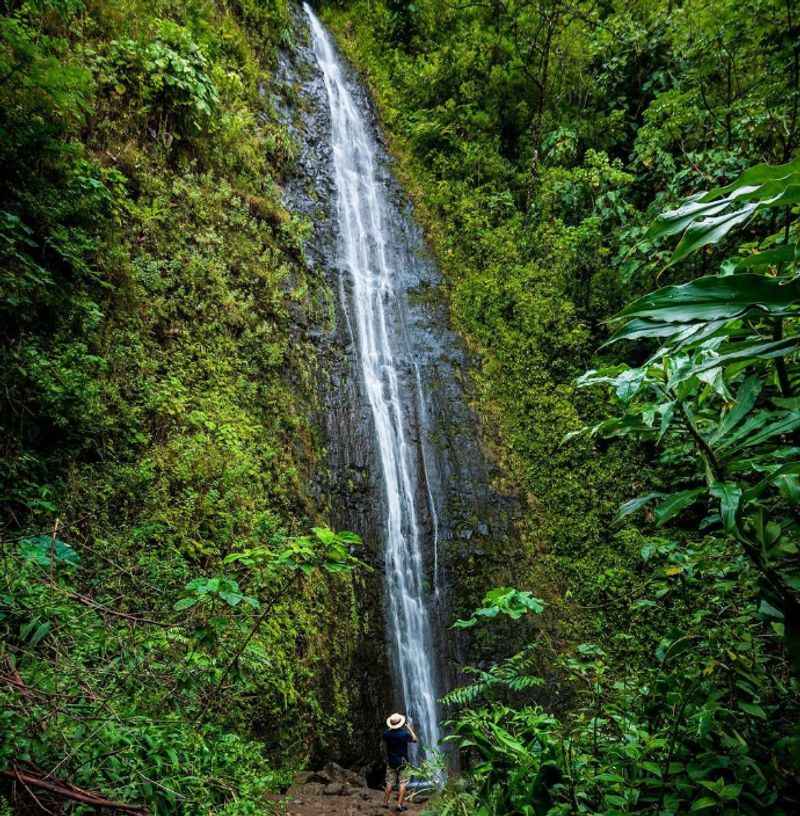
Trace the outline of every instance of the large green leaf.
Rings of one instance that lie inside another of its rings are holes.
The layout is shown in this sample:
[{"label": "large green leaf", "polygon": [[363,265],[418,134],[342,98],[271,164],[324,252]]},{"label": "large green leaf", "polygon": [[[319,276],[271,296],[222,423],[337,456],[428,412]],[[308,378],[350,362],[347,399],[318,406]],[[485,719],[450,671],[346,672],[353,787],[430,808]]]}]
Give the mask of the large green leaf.
[{"label": "large green leaf", "polygon": [[784,264],[793,263],[800,258],[797,243],[789,243],[776,248],[744,256],[729,258],[723,263],[723,270],[730,272],[736,272],[746,269],[755,269],[772,266],[779,267]]},{"label": "large green leaf", "polygon": [[44,535],[22,538],[19,543],[19,550],[23,559],[34,562],[46,567],[50,567],[52,561],[64,563],[74,566],[78,564],[80,559],[76,551],[69,545],[61,540]]},{"label": "large green leaf", "polygon": [[730,482],[716,482],[711,486],[710,491],[713,496],[720,499],[720,513],[725,530],[731,532],[736,529],[736,517],[742,497],[742,490],[736,483]]},{"label": "large green leaf", "polygon": [[777,418],[781,418],[786,415],[777,412],[773,412],[762,410],[750,416],[740,425],[718,441],[716,448],[719,451],[734,451],[740,449],[742,440],[746,442],[750,440],[755,432],[759,431],[773,420]]},{"label": "large green leaf", "polygon": [[749,340],[728,345],[718,353],[708,356],[700,363],[691,367],[681,374],[681,379],[687,379],[692,376],[696,376],[710,369],[723,367],[736,363],[759,360],[765,360],[785,356],[797,350],[800,345],[800,337],[796,336],[774,341]]},{"label": "large green leaf", "polygon": [[[672,255],[670,264],[676,263],[695,251],[710,244],[717,244],[734,228],[748,221],[760,207],[783,207],[792,206],[800,202],[800,159],[784,165],[758,165],[747,170],[734,182],[706,193],[697,193],[686,199],[678,208],[661,213],[654,221],[644,238],[649,241],[666,236],[684,233]],[[731,272],[730,262],[726,269]]]},{"label": "large green leaf", "polygon": [[749,376],[742,383],[737,391],[735,405],[724,417],[717,430],[708,441],[713,445],[725,437],[752,409],[763,387],[761,379],[755,376]]},{"label": "large green leaf", "polygon": [[628,305],[614,320],[619,321],[637,319],[682,323],[701,322],[713,320],[730,320],[758,311],[775,317],[800,314],[800,280],[789,281],[752,274],[729,276],[707,276],[685,284],[669,286],[648,294]]},{"label": "large green leaf", "polygon": [[676,263],[698,249],[710,244],[716,244],[723,238],[735,227],[748,221],[760,206],[760,202],[746,203],[738,210],[693,221],[688,227],[673,253],[669,264]]},{"label": "large green leaf", "polygon": [[758,483],[744,492],[745,501],[749,501],[762,495],[768,486],[772,483],[779,484],[782,478],[800,475],[800,462],[794,461],[778,467],[772,468],[768,474]]},{"label": "large green leaf", "polygon": [[656,499],[665,496],[660,492],[653,492],[645,495],[636,497],[627,501],[620,505],[614,521],[619,521],[629,515],[636,512],[640,509]]},{"label": "large green leaf", "polygon": [[745,440],[739,449],[747,447],[751,447],[762,443],[775,436],[790,433],[800,426],[800,413],[791,412],[782,416]]},{"label": "large green leaf", "polygon": [[713,189],[707,193],[694,196],[693,200],[701,202],[711,202],[721,196],[729,196],[744,188],[753,188],[757,190],[769,183],[783,183],[784,187],[800,183],[800,157],[788,163],[780,165],[759,164],[747,169],[733,182],[727,185]]},{"label": "large green leaf", "polygon": [[669,495],[665,500],[654,509],[657,526],[661,526],[676,516],[689,506],[697,501],[705,492],[705,488],[696,488]]},{"label": "large green leaf", "polygon": [[729,204],[729,200],[705,202],[701,200],[708,194],[701,192],[687,198],[681,206],[674,210],[663,212],[656,218],[645,235],[645,240],[651,240],[666,236],[673,235],[683,231],[696,219],[708,216],[712,216],[724,210]]},{"label": "large green leaf", "polygon": [[715,321],[682,323],[676,322],[666,322],[659,320],[637,318],[626,323],[607,340],[600,348],[604,348],[623,339],[633,340],[645,337],[662,338],[669,338],[669,347],[674,350],[697,344],[708,338],[721,329],[726,325],[727,319]]}]

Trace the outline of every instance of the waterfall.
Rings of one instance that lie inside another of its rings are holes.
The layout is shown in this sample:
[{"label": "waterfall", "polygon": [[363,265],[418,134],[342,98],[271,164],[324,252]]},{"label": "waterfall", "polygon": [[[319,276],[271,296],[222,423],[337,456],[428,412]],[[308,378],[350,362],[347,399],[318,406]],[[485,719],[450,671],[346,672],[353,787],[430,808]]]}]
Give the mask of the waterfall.
[{"label": "waterfall", "polygon": [[[404,331],[397,329],[397,299],[393,282],[399,273],[397,255],[391,251],[392,225],[396,212],[379,180],[375,138],[363,111],[358,106],[330,37],[307,4],[303,5],[310,22],[313,50],[324,80],[330,114],[333,175],[335,183],[339,266],[350,282],[349,292],[340,286],[343,310],[349,316],[363,388],[370,407],[383,489],[385,574],[389,633],[405,709],[412,714],[419,738],[428,750],[438,746],[440,739],[432,630],[428,607],[419,514],[416,503],[420,495],[427,498],[437,540],[438,520],[425,473],[426,466],[424,449],[420,458],[404,417],[424,408],[420,379]],[[406,369],[417,373],[403,384],[404,360]],[[419,484],[420,467],[426,484]],[[435,544],[438,571],[438,540]]]}]

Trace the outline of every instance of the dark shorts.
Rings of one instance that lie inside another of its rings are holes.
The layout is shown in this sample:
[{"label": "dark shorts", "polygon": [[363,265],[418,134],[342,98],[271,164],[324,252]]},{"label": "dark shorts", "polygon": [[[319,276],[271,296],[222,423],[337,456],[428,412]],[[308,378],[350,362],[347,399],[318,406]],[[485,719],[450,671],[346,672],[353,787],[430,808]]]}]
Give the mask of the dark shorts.
[{"label": "dark shorts", "polygon": [[396,768],[389,766],[387,768],[387,778],[386,776],[387,785],[390,784],[394,787],[407,784],[409,780],[410,765],[404,763]]}]

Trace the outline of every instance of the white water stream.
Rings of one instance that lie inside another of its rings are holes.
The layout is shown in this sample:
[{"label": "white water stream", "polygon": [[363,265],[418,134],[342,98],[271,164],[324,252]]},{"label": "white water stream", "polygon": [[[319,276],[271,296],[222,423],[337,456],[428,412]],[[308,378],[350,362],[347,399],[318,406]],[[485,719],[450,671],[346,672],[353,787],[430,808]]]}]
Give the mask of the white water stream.
[{"label": "white water stream", "polygon": [[[371,410],[384,490],[386,590],[390,634],[406,710],[413,714],[419,738],[427,750],[438,746],[440,740],[431,625],[427,606],[421,536],[415,497],[426,491],[437,537],[438,520],[429,487],[419,490],[414,444],[405,425],[399,361],[410,356],[403,331],[393,330],[392,308],[397,304],[393,281],[398,273],[397,260],[388,247],[393,210],[377,173],[376,142],[367,120],[354,97],[330,37],[307,4],[303,6],[310,22],[314,53],[323,76],[329,103],[339,242],[339,263],[351,278],[351,294],[342,305],[350,317],[363,383]],[[417,370],[413,385],[417,389],[421,384]]]}]

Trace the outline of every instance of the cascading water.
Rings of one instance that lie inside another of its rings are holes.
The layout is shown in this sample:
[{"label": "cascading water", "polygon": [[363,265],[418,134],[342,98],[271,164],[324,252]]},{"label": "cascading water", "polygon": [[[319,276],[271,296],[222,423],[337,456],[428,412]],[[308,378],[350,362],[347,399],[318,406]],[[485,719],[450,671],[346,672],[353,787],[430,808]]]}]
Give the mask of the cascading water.
[{"label": "cascading water", "polygon": [[[389,628],[405,707],[413,713],[419,736],[426,749],[436,748],[440,740],[432,631],[426,596],[421,525],[416,501],[419,494],[427,495],[435,535],[438,539],[438,520],[427,478],[423,491],[419,491],[417,453],[406,424],[406,415],[425,410],[419,373],[393,310],[396,300],[393,282],[398,272],[396,257],[388,248],[394,211],[380,183],[376,158],[376,143],[366,119],[355,100],[330,37],[307,4],[303,6],[310,22],[314,53],[324,80],[330,113],[333,174],[335,183],[339,265],[350,277],[350,293],[340,286],[343,310],[348,315],[364,389],[370,407],[384,491],[385,568]],[[405,366],[416,372],[404,387],[401,366],[410,360]],[[420,464],[424,474],[426,466],[423,448]],[[435,556],[438,562],[438,541],[434,541]],[[439,564],[434,569],[435,586]]]}]

